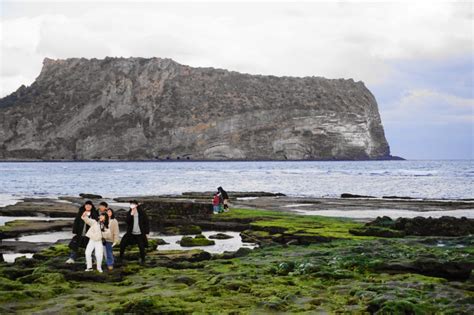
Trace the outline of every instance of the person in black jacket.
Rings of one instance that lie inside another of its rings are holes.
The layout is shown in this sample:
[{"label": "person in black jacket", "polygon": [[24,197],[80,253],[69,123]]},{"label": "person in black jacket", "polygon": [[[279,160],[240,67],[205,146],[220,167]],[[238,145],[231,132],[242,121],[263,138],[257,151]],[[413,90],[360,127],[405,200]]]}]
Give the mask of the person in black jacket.
[{"label": "person in black jacket", "polygon": [[217,189],[219,194],[222,199],[223,203],[224,211],[227,212],[229,211],[229,205],[228,207],[229,202],[229,198],[228,194],[222,187],[218,187]]},{"label": "person in black jacket", "polygon": [[89,217],[95,220],[98,220],[98,212],[94,206],[91,200],[87,200],[79,209],[74,221],[72,231],[74,235],[69,244],[69,247],[71,250],[69,258],[65,263],[71,264],[75,262],[79,248],[84,248],[88,245],[89,238],[85,236],[89,228],[89,226],[82,221],[82,216],[85,211]]},{"label": "person in black jacket", "polygon": [[143,264],[145,263],[145,249],[148,245],[147,235],[150,233],[148,216],[136,200],[130,200],[130,210],[128,211],[126,219],[127,229],[126,233],[123,237],[120,244],[120,260],[124,259],[123,258],[124,252],[127,246],[130,245],[137,244],[139,248],[140,252],[140,263]]}]

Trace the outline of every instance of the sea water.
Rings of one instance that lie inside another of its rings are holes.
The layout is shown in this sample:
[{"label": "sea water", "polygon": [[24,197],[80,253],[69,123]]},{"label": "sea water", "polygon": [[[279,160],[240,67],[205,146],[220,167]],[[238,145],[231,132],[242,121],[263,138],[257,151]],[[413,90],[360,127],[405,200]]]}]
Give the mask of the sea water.
[{"label": "sea water", "polygon": [[0,206],[14,203],[18,200],[27,197],[53,197],[70,195],[75,196],[81,193],[93,193],[108,197],[141,195],[177,194],[187,191],[214,191],[219,185],[230,191],[259,191],[278,192],[293,196],[322,197],[337,197],[344,193],[367,195],[380,197],[390,195],[438,199],[457,199],[474,198],[474,160],[436,160],[430,161],[412,160],[409,161],[351,161],[317,162],[313,161],[289,162],[177,162],[17,162],[0,162]]}]

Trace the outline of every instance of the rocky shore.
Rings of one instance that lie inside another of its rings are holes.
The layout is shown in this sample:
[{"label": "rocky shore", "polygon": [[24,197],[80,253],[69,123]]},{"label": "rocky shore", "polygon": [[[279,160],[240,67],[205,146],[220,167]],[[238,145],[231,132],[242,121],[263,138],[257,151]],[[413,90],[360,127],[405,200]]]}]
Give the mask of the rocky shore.
[{"label": "rocky shore", "polygon": [[[296,198],[262,192],[246,193],[232,192],[232,211],[213,216],[208,193],[189,192],[178,196],[134,196],[142,202],[150,218],[154,232],[163,235],[184,235],[179,241],[184,248],[179,250],[159,250],[165,241],[153,238],[149,247],[147,266],[141,267],[136,262],[137,248],[128,252],[124,263],[117,265],[114,271],[102,274],[84,272],[83,257],[75,265],[65,265],[68,249],[63,240],[55,244],[34,243],[19,241],[2,241],[1,252],[34,253],[33,258],[17,258],[15,263],[0,263],[0,313],[22,312],[71,313],[99,312],[148,314],[157,313],[265,313],[269,312],[403,314],[472,314],[474,310],[473,243],[474,219],[449,217],[449,211],[472,210],[472,203],[465,201],[412,200],[399,198]],[[0,209],[1,216],[44,216],[34,220],[13,220],[0,227],[0,235],[3,239],[46,231],[69,230],[72,221],[53,219],[73,217],[78,207],[85,199],[81,197],[60,197],[56,199],[31,199]],[[316,209],[379,209],[382,215],[374,220],[355,221],[350,219],[295,214],[294,205],[303,205]],[[238,231],[243,242],[258,244],[258,249],[242,248],[236,251],[210,254],[204,248],[221,239],[231,238],[225,231]],[[389,208],[428,211],[443,211],[444,218],[383,218],[383,210]],[[122,222],[128,197],[111,199],[88,195],[95,203],[105,199],[117,212],[118,219]],[[223,231],[213,235],[201,235],[202,231]]]}]

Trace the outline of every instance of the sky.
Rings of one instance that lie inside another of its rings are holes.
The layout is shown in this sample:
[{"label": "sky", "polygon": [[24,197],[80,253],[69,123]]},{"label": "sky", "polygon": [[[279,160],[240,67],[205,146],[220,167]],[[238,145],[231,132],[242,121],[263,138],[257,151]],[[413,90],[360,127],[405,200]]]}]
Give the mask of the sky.
[{"label": "sky", "polygon": [[284,76],[321,76],[329,78],[352,78],[356,81],[363,81],[377,99],[384,129],[392,154],[409,159],[474,159],[474,104],[473,89],[474,67],[474,11],[472,2],[450,1],[330,1],[299,2],[245,1],[233,2],[224,0],[207,2],[191,1],[155,2],[117,1],[2,1],[0,3],[0,97],[10,94],[23,84],[30,85],[39,74],[45,57],[56,59],[73,57],[100,58],[107,56],[164,57],[190,66],[222,68],[246,73]]}]

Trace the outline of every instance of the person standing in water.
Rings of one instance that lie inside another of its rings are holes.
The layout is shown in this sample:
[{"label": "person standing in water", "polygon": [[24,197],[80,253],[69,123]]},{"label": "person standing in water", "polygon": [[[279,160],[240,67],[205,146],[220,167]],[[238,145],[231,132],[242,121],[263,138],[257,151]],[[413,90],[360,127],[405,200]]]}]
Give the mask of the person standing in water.
[{"label": "person standing in water", "polygon": [[106,263],[108,270],[113,270],[114,264],[113,247],[118,243],[119,239],[119,225],[117,220],[115,217],[114,211],[110,208],[107,210],[107,214],[109,221],[108,225],[110,232],[105,238],[106,242],[104,246],[104,254],[106,261]]},{"label": "person standing in water", "polygon": [[94,220],[98,220],[98,213],[91,200],[87,200],[79,209],[74,221],[72,231],[74,235],[69,244],[69,247],[71,250],[69,258],[66,262],[68,264],[74,264],[79,248],[84,248],[87,246],[89,239],[86,234],[89,229],[89,227],[82,219],[83,214],[85,213],[87,217],[88,217]]},{"label": "person standing in water", "polygon": [[227,193],[222,187],[218,187],[217,189],[223,201],[224,212],[228,212],[229,210],[229,205],[228,207],[229,201],[229,197]]},{"label": "person standing in water", "polygon": [[147,235],[150,233],[148,216],[136,200],[130,200],[130,209],[127,214],[126,220],[127,228],[127,232],[123,237],[120,244],[120,260],[123,260],[124,252],[127,246],[130,245],[137,244],[139,248],[140,252],[140,264],[144,265],[145,261],[145,249],[148,245]]}]

